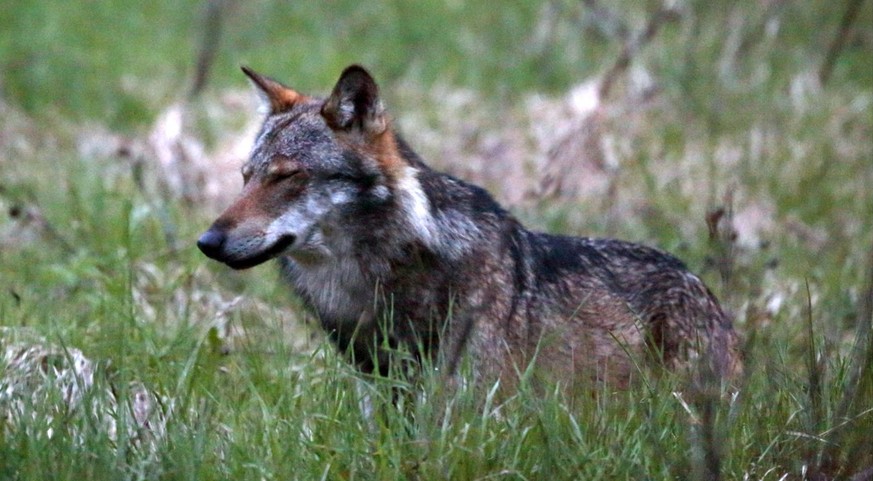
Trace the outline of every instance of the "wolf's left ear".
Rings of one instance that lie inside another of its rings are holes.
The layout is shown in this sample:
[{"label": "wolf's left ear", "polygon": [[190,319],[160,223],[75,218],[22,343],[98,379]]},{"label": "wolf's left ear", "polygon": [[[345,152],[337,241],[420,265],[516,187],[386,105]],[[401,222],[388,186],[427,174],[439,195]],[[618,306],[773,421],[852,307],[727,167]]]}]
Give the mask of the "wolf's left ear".
[{"label": "wolf's left ear", "polygon": [[373,136],[381,134],[387,129],[388,121],[383,105],[379,96],[378,88],[372,76],[362,67],[358,65],[353,65],[346,68],[342,73],[330,96],[320,111],[332,129],[350,131],[356,130],[362,133]]},{"label": "wolf's left ear", "polygon": [[258,74],[246,66],[242,66],[241,69],[249,78],[255,86],[262,101],[269,113],[273,114],[288,110],[301,99],[301,95],[295,91],[268,77]]}]

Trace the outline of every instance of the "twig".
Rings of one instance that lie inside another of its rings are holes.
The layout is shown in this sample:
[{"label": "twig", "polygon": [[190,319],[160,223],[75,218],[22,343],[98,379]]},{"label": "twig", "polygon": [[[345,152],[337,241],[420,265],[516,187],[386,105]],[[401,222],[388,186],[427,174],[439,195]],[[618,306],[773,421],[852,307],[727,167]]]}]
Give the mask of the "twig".
[{"label": "twig", "polygon": [[634,56],[636,56],[640,50],[652,40],[662,26],[669,21],[675,20],[679,18],[679,12],[674,8],[663,6],[651,16],[645,28],[639,35],[625,43],[621,53],[612,66],[604,76],[599,88],[599,98],[603,101],[607,99],[616,81],[627,69]]},{"label": "twig", "polygon": [[703,440],[704,458],[703,466],[704,470],[704,478],[708,481],[717,481],[721,479],[721,458],[718,447],[719,441],[716,432],[716,399],[709,397],[704,403],[702,407],[702,425],[701,427]]},{"label": "twig", "polygon": [[[7,196],[4,188],[0,187],[0,197],[6,197],[13,202],[8,211],[9,218],[18,219],[26,223],[30,223],[40,230],[42,234],[57,245],[65,252],[69,254],[74,253],[76,250],[73,245],[44,215],[36,195],[33,192],[29,191],[20,196]],[[17,197],[25,197],[23,201]]]},{"label": "twig", "polygon": [[188,95],[189,100],[195,98],[202,90],[205,86],[219,45],[222,23],[222,18],[225,8],[226,0],[207,0],[206,4],[205,17],[202,40],[197,58],[196,68],[191,88]]},{"label": "twig", "polygon": [[[823,418],[822,411],[822,375],[819,364],[817,361],[817,352],[813,322],[811,294],[808,279],[805,284],[807,299],[807,313],[808,357],[807,361],[808,377],[808,392],[810,405],[809,428],[810,433],[818,432],[821,428]],[[816,449],[818,445],[812,445],[806,455],[806,462],[811,466],[816,466],[819,464],[816,458],[820,452]]]},{"label": "twig", "polygon": [[[560,195],[564,189],[561,167],[557,161],[562,151],[579,144],[580,138],[585,148],[586,156],[600,155],[600,126],[603,121],[603,110],[598,108],[576,121],[576,125],[549,148],[547,156],[548,160],[547,170],[556,164],[557,173],[548,172],[542,178],[536,195],[541,199]],[[599,103],[605,102],[617,80],[624,74],[634,56],[650,41],[665,22],[679,18],[678,10],[664,6],[652,15],[644,30],[634,38],[625,40],[622,52],[611,67],[602,78],[597,89]],[[605,199],[608,207],[615,206],[615,185],[618,169],[605,169],[609,175],[609,191]],[[595,0],[586,0],[585,5],[597,12],[600,8]]]},{"label": "twig", "polygon": [[832,75],[836,60],[845,46],[849,32],[860,10],[860,6],[863,4],[864,0],[849,0],[847,9],[841,21],[839,29],[837,34],[834,38],[826,55],[825,60],[819,72],[819,79],[822,86],[826,85]]},{"label": "twig", "polygon": [[177,229],[171,218],[169,211],[163,198],[159,195],[157,201],[150,195],[147,188],[143,171],[144,161],[140,156],[131,160],[131,174],[135,185],[142,194],[145,201],[154,212],[159,222],[166,243],[171,251],[176,251],[180,245],[178,241]]},{"label": "twig", "polygon": [[629,29],[618,15],[609,9],[600,4],[597,0],[583,0],[582,3],[589,11],[594,19],[596,25],[603,33],[607,34],[607,36],[624,40],[627,38]]},{"label": "twig", "polygon": [[808,387],[812,412],[811,413],[811,431],[816,431],[821,427],[822,413],[821,407],[822,399],[822,387],[821,378],[822,378],[817,359],[817,351],[813,321],[811,295],[808,279],[806,283],[807,306],[808,364],[808,369],[809,383]]},{"label": "twig", "polygon": [[734,186],[729,186],[724,195],[721,206],[711,210],[706,215],[706,222],[709,233],[709,242],[712,249],[712,261],[720,277],[722,292],[728,294],[737,291],[733,287],[735,277],[737,260],[736,255],[736,247],[737,233],[734,227]]},{"label": "twig", "polygon": [[757,44],[764,35],[767,30],[767,25],[777,20],[784,10],[785,6],[788,2],[785,0],[776,0],[769,3],[760,21],[754,27],[750,29],[750,32],[740,43],[734,54],[734,59],[737,60],[746,55],[753,45]]}]

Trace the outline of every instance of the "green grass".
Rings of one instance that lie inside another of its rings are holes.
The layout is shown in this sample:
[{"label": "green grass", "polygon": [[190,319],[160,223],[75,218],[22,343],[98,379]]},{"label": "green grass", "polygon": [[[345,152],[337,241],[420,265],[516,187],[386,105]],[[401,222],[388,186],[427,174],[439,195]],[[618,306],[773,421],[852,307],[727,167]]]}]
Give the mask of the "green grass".
[{"label": "green grass", "polygon": [[[19,2],[4,7],[0,31],[0,209],[11,214],[0,220],[0,327],[44,338],[47,344],[79,349],[98,365],[94,385],[74,410],[51,387],[44,398],[24,400],[25,416],[0,417],[0,479],[704,479],[708,456],[718,458],[723,479],[800,479],[817,469],[844,478],[873,465],[873,360],[858,381],[853,347],[870,349],[871,341],[854,337],[862,324],[873,241],[873,2],[866,1],[827,86],[812,83],[845,8],[825,2],[790,3],[764,10],[760,2],[690,3],[632,60],[656,79],[659,89],[654,104],[623,105],[624,83],[615,95],[626,112],[608,114],[602,128],[613,137],[621,164],[614,203],[558,198],[515,208],[528,225],[552,231],[616,236],[661,246],[675,252],[704,277],[731,310],[747,343],[746,376],[736,397],[695,391],[680,379],[664,375],[619,392],[599,392],[572,400],[523,385],[516,394],[494,397],[462,389],[446,398],[437,376],[425,376],[416,405],[395,406],[388,401],[399,380],[361,380],[304,321],[305,315],[269,265],[239,274],[205,261],[192,242],[210,222],[209,208],[139,188],[128,157],[86,155],[79,144],[94,126],[142,139],[161,110],[187,93],[203,22],[202,9],[178,2],[99,2]],[[524,98],[532,92],[559,94],[609,67],[622,47],[610,23],[573,2],[551,2],[555,17],[544,38],[536,32],[547,7],[531,2],[454,2],[323,2],[232,2],[227,14],[209,87],[194,107],[198,135],[218,142],[227,127],[211,117],[226,89],[245,85],[236,67],[243,62],[311,92],[326,92],[343,66],[358,61],[373,68],[401,125],[412,112],[446,116],[437,94],[446,85],[476,93],[478,111],[462,113],[482,134],[517,124]],[[736,209],[762,204],[771,223],[756,246],[710,241],[704,218],[733,191]],[[126,404],[116,411],[109,390],[124,400],[131,381],[140,381],[161,397],[167,432],[152,440],[133,427]],[[622,2],[608,6],[620,23],[637,32],[657,5]],[[359,406],[366,391],[378,414],[367,417]],[[458,160],[433,158],[437,150],[425,153],[436,164],[463,169]],[[105,427],[109,419],[119,426],[114,436]]]}]

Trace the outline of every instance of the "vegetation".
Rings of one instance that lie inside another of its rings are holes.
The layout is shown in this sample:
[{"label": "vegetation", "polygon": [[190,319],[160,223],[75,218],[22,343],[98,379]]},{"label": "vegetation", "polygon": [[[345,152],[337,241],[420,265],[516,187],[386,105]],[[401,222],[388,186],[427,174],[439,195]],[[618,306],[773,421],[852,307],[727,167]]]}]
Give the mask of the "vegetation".
[{"label": "vegetation", "polygon": [[[873,2],[679,2],[667,9],[657,2],[396,2],[205,2],[201,8],[174,1],[51,1],[5,4],[0,24],[0,199],[0,332],[0,479],[853,479],[873,476],[873,149]],[[207,192],[208,178],[236,179],[238,173],[195,163],[228,155],[230,140],[247,138],[254,115],[237,65],[248,64],[305,92],[325,93],[344,66],[355,61],[371,67],[403,132],[432,164],[488,186],[527,223],[539,229],[583,235],[620,237],[671,249],[702,275],[733,313],[746,342],[746,376],[735,391],[703,392],[670,375],[647,380],[625,391],[602,390],[573,400],[524,387],[507,399],[461,390],[443,400],[438,375],[426,377],[415,404],[391,404],[398,380],[360,378],[305,321],[306,315],[268,265],[238,274],[204,259],[193,243],[233,191]],[[186,154],[177,164],[160,162],[169,111],[182,105],[181,135],[169,139]],[[368,397],[376,413],[361,408]]]}]

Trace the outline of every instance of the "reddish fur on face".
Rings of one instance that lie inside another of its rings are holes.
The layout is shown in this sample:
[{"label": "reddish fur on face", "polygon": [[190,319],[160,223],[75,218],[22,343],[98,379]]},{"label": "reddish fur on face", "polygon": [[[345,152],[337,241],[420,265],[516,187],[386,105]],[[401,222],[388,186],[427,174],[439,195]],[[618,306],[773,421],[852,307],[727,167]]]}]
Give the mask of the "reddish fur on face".
[{"label": "reddish fur on face", "polygon": [[340,130],[334,132],[338,141],[347,148],[355,151],[367,158],[373,159],[378,163],[380,170],[385,176],[387,183],[392,185],[402,173],[403,168],[409,164],[403,158],[399,151],[397,140],[390,126],[382,133],[362,138],[360,134],[347,132]]},{"label": "reddish fur on face", "polygon": [[397,141],[390,127],[375,139],[372,145],[374,151],[374,155],[381,167],[382,171],[386,173],[389,179],[396,180],[401,173],[401,171],[408,163],[402,158],[397,145]]},{"label": "reddish fur on face", "polygon": [[302,183],[298,182],[271,182],[269,178],[255,182],[249,182],[244,188],[239,198],[221,214],[216,223],[230,229],[242,224],[261,226],[257,230],[261,231],[267,227],[271,221],[281,215],[286,206],[289,199],[299,195]]}]

